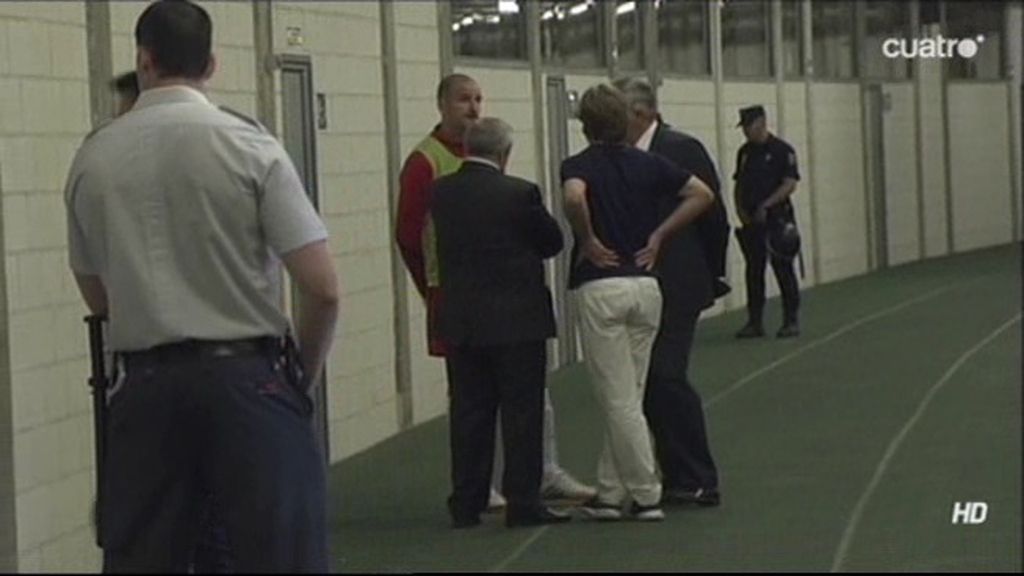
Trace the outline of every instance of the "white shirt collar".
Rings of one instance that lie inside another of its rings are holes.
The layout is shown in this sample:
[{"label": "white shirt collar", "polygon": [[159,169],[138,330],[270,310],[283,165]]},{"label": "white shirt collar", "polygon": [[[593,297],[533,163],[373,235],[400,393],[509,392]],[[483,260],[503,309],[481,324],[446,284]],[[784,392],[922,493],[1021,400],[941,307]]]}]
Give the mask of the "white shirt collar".
[{"label": "white shirt collar", "polygon": [[654,135],[658,127],[658,123],[656,120],[651,122],[649,126],[636,143],[635,147],[646,152],[650,150]]},{"label": "white shirt collar", "polygon": [[469,156],[464,159],[465,162],[473,162],[486,165],[492,167],[496,169],[500,172],[501,168],[499,164],[489,159],[473,156]]},{"label": "white shirt collar", "polygon": [[170,86],[149,89],[142,92],[133,108],[135,110],[157,105],[175,103],[202,103],[211,104],[206,95],[196,89],[189,86],[179,84]]}]

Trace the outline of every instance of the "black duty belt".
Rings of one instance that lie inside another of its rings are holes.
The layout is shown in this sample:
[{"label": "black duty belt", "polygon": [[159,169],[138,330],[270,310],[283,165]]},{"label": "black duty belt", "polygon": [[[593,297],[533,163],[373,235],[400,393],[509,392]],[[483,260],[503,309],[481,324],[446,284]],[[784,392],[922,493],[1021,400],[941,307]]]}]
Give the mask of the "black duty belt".
[{"label": "black duty belt", "polygon": [[268,336],[247,339],[229,340],[207,340],[191,339],[157,346],[144,350],[119,353],[127,362],[151,364],[190,360],[262,355],[272,355],[279,354],[282,348],[282,338]]}]

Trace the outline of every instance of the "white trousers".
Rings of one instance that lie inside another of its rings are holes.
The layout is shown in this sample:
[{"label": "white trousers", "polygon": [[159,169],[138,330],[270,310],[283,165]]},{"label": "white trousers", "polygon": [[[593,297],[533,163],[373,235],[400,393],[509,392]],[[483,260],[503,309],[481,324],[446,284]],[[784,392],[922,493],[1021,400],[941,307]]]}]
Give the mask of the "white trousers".
[{"label": "white trousers", "polygon": [[662,299],[657,280],[649,277],[623,277],[597,280],[585,283],[577,291],[577,304],[584,361],[598,402],[604,413],[604,445],[598,463],[598,496],[602,501],[613,504],[623,504],[628,497],[642,506],[656,505],[661,499],[661,485],[658,477],[647,423],[643,413],[643,401],[651,352],[661,317]]}]

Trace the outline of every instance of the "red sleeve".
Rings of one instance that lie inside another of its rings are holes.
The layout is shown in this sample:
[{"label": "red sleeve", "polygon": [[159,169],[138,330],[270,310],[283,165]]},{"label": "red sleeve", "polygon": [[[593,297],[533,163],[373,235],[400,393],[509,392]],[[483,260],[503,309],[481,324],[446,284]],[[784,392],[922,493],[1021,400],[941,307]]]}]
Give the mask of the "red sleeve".
[{"label": "red sleeve", "polygon": [[422,296],[426,295],[426,283],[422,236],[430,199],[430,188],[433,181],[433,168],[424,155],[418,151],[412,153],[407,159],[400,176],[400,195],[398,205],[397,228],[397,242],[405,264]]}]

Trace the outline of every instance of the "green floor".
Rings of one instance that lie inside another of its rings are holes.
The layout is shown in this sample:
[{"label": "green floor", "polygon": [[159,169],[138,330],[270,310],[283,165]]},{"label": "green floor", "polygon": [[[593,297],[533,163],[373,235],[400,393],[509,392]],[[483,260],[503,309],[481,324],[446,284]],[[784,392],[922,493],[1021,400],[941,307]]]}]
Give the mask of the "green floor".
[{"label": "green floor", "polygon": [[[410,430],[340,464],[331,471],[332,569],[345,572],[476,571],[867,571],[1021,571],[1021,323],[1012,321],[1021,311],[1021,252],[1013,246],[925,262],[805,291],[802,318],[803,334],[799,340],[739,342],[730,337],[743,318],[733,313],[701,323],[691,376],[708,406],[709,433],[721,475],[722,507],[714,509],[668,509],[666,522],[598,524],[578,520],[558,527],[507,530],[498,516],[489,516],[482,527],[467,531],[450,531],[444,505],[448,490],[447,423],[441,419]],[[599,444],[599,415],[583,370],[574,365],[551,378],[562,464],[583,479],[593,481]],[[979,501],[989,504],[987,522],[975,526],[951,525],[953,503]],[[770,301],[769,330],[778,324],[777,301]]]}]

